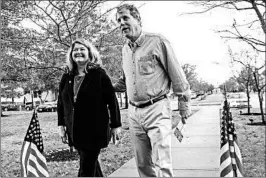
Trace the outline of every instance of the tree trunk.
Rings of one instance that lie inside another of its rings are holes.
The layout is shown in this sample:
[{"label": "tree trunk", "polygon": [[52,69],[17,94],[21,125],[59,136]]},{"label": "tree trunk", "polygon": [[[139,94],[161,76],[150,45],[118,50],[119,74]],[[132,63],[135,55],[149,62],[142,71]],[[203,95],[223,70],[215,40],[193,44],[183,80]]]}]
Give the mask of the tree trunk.
[{"label": "tree trunk", "polygon": [[[48,95],[48,91],[46,91],[47,93],[44,99],[45,102],[46,100]],[[42,99],[41,102],[42,103],[43,103]],[[41,100],[41,97],[40,98]]]},{"label": "tree trunk", "polygon": [[260,92],[258,91],[259,100],[261,113],[262,117],[262,123],[265,124],[266,124],[265,121],[264,113],[263,108],[263,98],[261,96]]},{"label": "tree trunk", "polygon": [[55,100],[58,100],[58,90],[56,90],[58,89],[54,90],[55,94]]},{"label": "tree trunk", "polygon": [[32,108],[35,109],[34,96],[33,90],[30,90],[32,103]]},{"label": "tree trunk", "polygon": [[125,109],[129,108],[128,107],[128,99],[127,92],[125,92]]},{"label": "tree trunk", "polygon": [[250,114],[250,95],[249,86],[249,82],[247,82],[246,89],[247,89],[246,92],[248,100],[248,112],[247,112],[249,116]]},{"label": "tree trunk", "polygon": [[249,91],[247,95],[248,97],[248,114],[250,114],[250,95]]},{"label": "tree trunk", "polygon": [[124,106],[123,105],[122,99],[122,95],[119,91],[119,93],[117,93],[119,97],[120,101],[120,107]]},{"label": "tree trunk", "polygon": [[[260,20],[262,29],[263,29],[264,34],[266,34],[266,25],[264,17],[263,19],[264,14],[263,16],[258,8],[256,2],[255,4],[255,0],[252,0],[250,1],[253,7],[253,8],[257,15],[259,20]],[[265,0],[264,2],[264,7],[265,5]]]},{"label": "tree trunk", "polygon": [[265,124],[266,124],[265,121],[263,107],[263,99],[261,93],[262,92],[260,87],[259,86],[259,80],[257,80],[256,73],[257,72],[253,72],[254,80],[255,78],[255,83],[258,93],[260,107],[262,118],[262,123]]},{"label": "tree trunk", "polygon": [[45,102],[43,101],[41,95],[37,96],[39,97],[41,103]]}]

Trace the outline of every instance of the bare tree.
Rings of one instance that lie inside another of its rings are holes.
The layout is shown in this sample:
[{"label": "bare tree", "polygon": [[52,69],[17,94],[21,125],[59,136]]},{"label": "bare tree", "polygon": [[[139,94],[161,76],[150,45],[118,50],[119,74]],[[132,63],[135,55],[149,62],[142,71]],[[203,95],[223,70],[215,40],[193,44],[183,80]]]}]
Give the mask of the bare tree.
[{"label": "bare tree", "polygon": [[197,89],[195,87],[197,79],[197,73],[195,71],[196,69],[196,65],[186,64],[185,64],[181,66],[184,72],[189,83],[192,90],[193,90]]},{"label": "bare tree", "polygon": [[250,45],[251,47],[260,52],[266,52],[265,49],[266,19],[266,9],[265,0],[242,0],[220,1],[213,1],[207,0],[209,1],[200,1],[190,2],[188,3],[204,9],[197,12],[184,13],[180,15],[197,14],[201,14],[209,12],[216,9],[221,8],[226,10],[231,12],[231,10],[245,13],[251,13],[253,18],[245,22],[238,22],[235,18],[231,28],[227,29],[219,30],[215,30],[216,32],[221,33],[221,37],[230,40],[232,39],[242,41]]},{"label": "bare tree", "polygon": [[246,113],[250,114],[250,95],[252,83],[252,71],[250,67],[246,68],[247,67],[242,67],[242,69],[239,74],[239,75],[235,77],[236,81],[241,85],[242,83],[245,87],[245,91],[248,99],[248,112]]},{"label": "bare tree", "polygon": [[[4,17],[3,23],[5,24],[3,41],[2,46],[3,57],[1,61],[3,65],[3,71],[6,75],[0,80],[6,84],[12,82],[18,83],[18,85],[24,88],[36,88],[46,90],[56,90],[63,70],[60,68],[64,65],[65,55],[68,48],[73,40],[79,37],[86,38],[93,42],[96,46],[103,36],[112,32],[114,25],[108,22],[107,16],[116,6],[110,8],[101,13],[101,7],[107,1],[85,1],[81,0],[77,1],[55,1],[51,0],[47,1],[40,1],[34,0],[32,1],[5,1],[2,5],[4,10],[1,12],[1,16]],[[23,19],[33,23],[40,29],[30,29],[21,23]]]},{"label": "bare tree", "polygon": [[241,51],[241,53],[234,53],[229,49],[229,54],[233,63],[238,63],[242,65],[245,69],[243,70],[249,71],[248,74],[248,78],[251,78],[252,74],[254,77],[255,85],[257,89],[260,107],[261,112],[262,116],[262,121],[265,125],[264,113],[263,108],[263,103],[262,105],[263,100],[262,95],[263,95],[263,91],[266,85],[265,82],[260,82],[260,76],[264,74],[259,75],[258,71],[265,68],[265,64],[263,62],[259,57],[258,53],[254,52],[251,55],[249,52],[245,51]]}]

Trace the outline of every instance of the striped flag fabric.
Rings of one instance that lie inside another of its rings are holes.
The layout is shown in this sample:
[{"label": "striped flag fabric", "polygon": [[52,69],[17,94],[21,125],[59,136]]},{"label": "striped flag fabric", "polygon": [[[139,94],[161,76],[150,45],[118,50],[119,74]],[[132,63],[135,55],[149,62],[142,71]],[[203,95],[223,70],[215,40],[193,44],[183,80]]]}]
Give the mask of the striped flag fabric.
[{"label": "striped flag fabric", "polygon": [[39,122],[37,118],[37,113],[34,109],[32,118],[25,137],[22,146],[20,161],[21,163],[21,177],[49,177],[49,175],[47,167],[46,160],[42,153],[43,153],[43,142],[40,130],[40,127]]},{"label": "striped flag fabric", "polygon": [[229,110],[229,107],[226,100],[224,103],[224,107],[223,114],[221,118],[221,140],[220,161],[220,177],[243,177],[243,170],[242,159],[239,147],[238,146],[237,137],[234,124],[232,120],[232,115]]},{"label": "striped flag fabric", "polygon": [[238,146],[237,135],[236,136],[235,126],[232,120],[232,117],[231,112],[229,115],[228,128],[229,139],[230,153],[232,161],[232,164],[234,172],[234,177],[243,177],[243,171],[242,158],[240,150]]},{"label": "striped flag fabric", "polygon": [[229,147],[229,142],[227,126],[226,120],[224,115],[222,118],[221,129],[221,141],[220,158],[220,177],[233,177],[233,169],[231,157]]}]

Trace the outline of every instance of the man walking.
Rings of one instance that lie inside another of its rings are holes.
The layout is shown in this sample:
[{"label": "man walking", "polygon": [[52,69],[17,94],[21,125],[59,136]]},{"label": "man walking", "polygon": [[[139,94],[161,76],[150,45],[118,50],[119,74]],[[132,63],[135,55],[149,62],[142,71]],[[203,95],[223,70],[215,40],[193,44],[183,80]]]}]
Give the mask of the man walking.
[{"label": "man walking", "polygon": [[128,114],[134,149],[135,149],[135,156],[138,172],[141,177],[174,177],[173,173],[171,151],[171,129],[177,125],[172,126],[171,121],[171,113],[170,102],[167,97],[171,84],[173,89],[174,94],[178,96],[178,105],[183,122],[191,114],[189,105],[190,99],[190,86],[168,40],[161,35],[144,32],[142,30],[141,18],[138,10],[134,5],[124,4],[117,8],[116,19],[123,35],[128,39],[122,50],[123,66],[124,76],[113,86],[116,88],[126,88],[128,96],[129,102]]}]

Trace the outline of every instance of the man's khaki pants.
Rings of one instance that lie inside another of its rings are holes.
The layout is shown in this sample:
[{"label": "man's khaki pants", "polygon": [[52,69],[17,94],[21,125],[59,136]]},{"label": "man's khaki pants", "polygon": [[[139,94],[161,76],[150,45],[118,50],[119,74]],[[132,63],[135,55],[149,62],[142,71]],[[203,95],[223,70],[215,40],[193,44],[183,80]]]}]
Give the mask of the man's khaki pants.
[{"label": "man's khaki pants", "polygon": [[139,108],[129,105],[129,118],[131,134],[132,138],[133,146],[135,150],[135,158],[138,171],[141,177],[173,177],[172,161],[171,152],[171,116],[172,112],[170,106],[170,101],[166,98],[155,103],[149,106],[143,108]]}]

